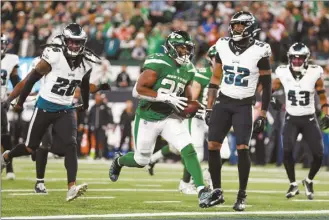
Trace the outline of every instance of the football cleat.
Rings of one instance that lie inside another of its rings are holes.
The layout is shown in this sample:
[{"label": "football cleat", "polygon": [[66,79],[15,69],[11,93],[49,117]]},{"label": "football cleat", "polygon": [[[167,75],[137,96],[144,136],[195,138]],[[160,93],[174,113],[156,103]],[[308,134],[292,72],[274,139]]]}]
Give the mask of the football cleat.
[{"label": "football cleat", "polygon": [[116,182],[118,179],[122,168],[123,167],[118,164],[118,160],[122,155],[119,151],[115,156],[115,157],[110,167],[109,172],[109,176],[112,182]]},{"label": "football cleat", "polygon": [[156,163],[149,163],[148,167],[149,165],[148,171],[151,176],[155,175],[154,174],[154,167]]},{"label": "football cleat", "polygon": [[6,175],[6,179],[9,180],[14,180],[15,178],[15,174],[12,172],[8,172]]},{"label": "football cleat", "polygon": [[309,200],[313,200],[314,196],[313,183],[314,182],[308,183],[305,178],[302,182],[303,185],[305,189],[305,194]]},{"label": "football cleat", "polygon": [[233,207],[234,210],[237,211],[244,211],[245,209],[245,201],[247,196],[245,191],[243,190],[239,190],[237,197],[237,199]]},{"label": "football cleat", "polygon": [[287,199],[294,197],[294,196],[299,194],[299,190],[297,184],[296,186],[292,185],[291,184],[286,194],[286,198],[289,198]]},{"label": "football cleat", "polygon": [[[224,202],[222,197],[219,195],[219,191],[217,189],[215,190],[211,190],[207,187],[206,187],[201,190],[200,190],[198,195],[199,199],[199,207],[202,208],[206,208],[211,207]],[[222,196],[222,193],[221,194]]]},{"label": "football cleat", "polygon": [[35,193],[42,194],[47,194],[47,190],[44,184],[44,182],[36,182],[34,190],[35,190]]},{"label": "football cleat", "polygon": [[0,160],[1,158],[1,174],[3,170],[8,164],[8,162],[4,159],[4,155],[8,154],[8,153],[11,151],[7,150],[2,154]]},{"label": "football cleat", "polygon": [[187,183],[182,180],[180,180],[179,189],[179,191],[183,193],[184,194],[195,194],[196,196],[197,192],[197,191],[194,185],[190,183]]},{"label": "football cleat", "polygon": [[77,198],[84,194],[87,191],[88,187],[88,186],[85,182],[84,184],[76,185],[78,186],[74,185],[68,190],[67,195],[66,201],[72,201]]}]

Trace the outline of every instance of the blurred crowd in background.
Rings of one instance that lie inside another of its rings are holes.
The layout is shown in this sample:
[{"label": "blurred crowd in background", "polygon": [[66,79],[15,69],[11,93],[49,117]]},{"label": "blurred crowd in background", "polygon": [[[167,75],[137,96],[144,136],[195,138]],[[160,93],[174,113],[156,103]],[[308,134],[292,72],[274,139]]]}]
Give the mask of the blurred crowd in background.
[{"label": "blurred crowd in background", "polygon": [[[287,62],[286,52],[292,43],[297,41],[305,43],[311,49],[311,62],[320,65],[324,68],[324,77],[327,95],[329,94],[329,2],[311,1],[277,1],[259,2],[245,1],[241,2],[225,1],[173,1],[136,1],[132,2],[120,1],[101,2],[91,1],[70,1],[62,2],[48,1],[18,2],[1,1],[1,32],[7,35],[11,41],[7,52],[17,54],[21,57],[32,57],[39,56],[42,51],[40,45],[47,43],[55,36],[70,22],[76,22],[83,26],[88,35],[87,47],[103,58],[103,63],[100,72],[100,78],[110,78],[114,87],[129,87],[133,86],[139,71],[129,72],[126,66],[130,62],[139,67],[148,54],[163,52],[162,45],[170,32],[176,30],[188,31],[194,40],[196,46],[193,61],[199,67],[208,48],[216,42],[218,38],[228,36],[228,26],[232,15],[237,11],[244,10],[252,12],[258,21],[261,31],[257,37],[261,40],[268,42],[271,46],[273,54],[271,62],[273,70],[279,65]],[[273,120],[269,120],[269,125],[267,131],[254,139],[252,150],[254,157],[254,162],[261,165],[271,162],[281,165],[282,161],[282,154],[280,146],[280,133],[283,121],[283,112],[277,112],[270,110]],[[117,64],[120,68],[115,78],[110,75],[113,68],[110,64]],[[283,92],[274,78],[273,87],[279,88],[275,95],[282,97]],[[324,132],[324,137],[326,148],[324,154],[328,155],[329,139]],[[309,166],[310,158],[303,160],[305,166]],[[302,157],[306,158],[308,154],[301,151]],[[328,156],[323,163],[329,165]],[[256,109],[261,104],[257,102]],[[120,143],[113,148],[119,148]],[[122,134],[126,133],[121,128]]]}]

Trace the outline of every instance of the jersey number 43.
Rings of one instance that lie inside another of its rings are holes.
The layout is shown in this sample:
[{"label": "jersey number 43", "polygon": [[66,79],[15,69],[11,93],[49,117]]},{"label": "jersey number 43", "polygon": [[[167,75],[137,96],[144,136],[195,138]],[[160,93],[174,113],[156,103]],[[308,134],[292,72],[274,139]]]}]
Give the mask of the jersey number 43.
[{"label": "jersey number 43", "polygon": [[238,67],[237,70],[237,75],[234,71],[234,66],[223,65],[225,66],[223,67],[224,73],[224,82],[227,84],[233,84],[236,86],[248,87],[248,80],[243,78],[250,75],[250,73],[249,69],[241,67]]},{"label": "jersey number 43", "polygon": [[301,106],[305,106],[309,105],[310,101],[310,92],[306,91],[300,91],[299,93],[301,100],[298,100],[296,96],[296,91],[294,90],[289,90],[288,95],[288,100],[291,101],[291,105],[294,106],[300,105]]},{"label": "jersey number 43", "polygon": [[58,77],[55,85],[52,87],[51,92],[61,96],[71,96],[74,94],[76,87],[80,84],[81,80],[73,80],[71,81],[67,79],[60,77]]}]

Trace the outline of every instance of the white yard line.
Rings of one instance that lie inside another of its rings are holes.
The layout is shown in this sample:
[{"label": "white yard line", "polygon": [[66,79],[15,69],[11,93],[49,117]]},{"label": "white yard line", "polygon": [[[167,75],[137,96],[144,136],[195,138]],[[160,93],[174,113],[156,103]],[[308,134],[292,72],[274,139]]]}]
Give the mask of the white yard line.
[{"label": "white yard line", "polygon": [[113,199],[117,197],[109,196],[83,196],[78,199]]},{"label": "white yard line", "polygon": [[307,211],[256,211],[234,212],[175,212],[153,213],[140,213],[118,214],[101,214],[79,215],[68,215],[46,216],[31,216],[9,217],[5,217],[1,219],[5,219],[10,220],[19,219],[25,220],[36,219],[70,219],[105,218],[121,218],[146,217],[155,217],[178,216],[227,216],[242,215],[246,216],[251,215],[279,215],[283,216],[302,215],[322,215],[329,214],[329,210],[311,210]]},{"label": "white yard line", "polygon": [[7,195],[16,196],[32,196],[30,195],[35,196],[45,196],[49,194],[45,193],[36,193],[30,192],[32,193],[11,193]]},{"label": "white yard line", "polygon": [[[150,189],[146,188],[144,189],[136,188],[121,188],[101,189],[97,189],[91,188],[87,190],[90,192],[150,192]],[[283,190],[282,191],[278,190],[277,190],[247,190],[248,193],[263,194],[284,194],[287,192]],[[29,189],[4,189],[0,192],[5,193],[10,193],[29,192],[33,192],[33,190]],[[178,192],[178,189],[152,189],[152,192]],[[329,195],[329,191],[316,191],[315,194],[317,196],[327,196]],[[64,189],[47,189],[48,192],[65,192],[68,190],[63,188]],[[224,189],[224,194],[227,193],[237,193],[237,189]]]},{"label": "white yard line", "polygon": [[182,201],[144,201],[144,203],[150,204],[159,203],[179,203]]},{"label": "white yard line", "polygon": [[309,200],[307,199],[303,200],[297,199],[299,200],[293,200],[291,201],[298,202],[329,202],[329,200],[319,200],[317,199],[313,200]]}]

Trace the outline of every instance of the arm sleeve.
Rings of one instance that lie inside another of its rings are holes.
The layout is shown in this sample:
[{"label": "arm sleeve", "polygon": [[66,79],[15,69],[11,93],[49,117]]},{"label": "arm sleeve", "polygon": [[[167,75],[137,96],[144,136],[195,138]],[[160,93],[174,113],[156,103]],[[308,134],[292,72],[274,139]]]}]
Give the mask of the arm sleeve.
[{"label": "arm sleeve", "polygon": [[263,89],[262,98],[262,108],[260,109],[267,111],[268,109],[271,97],[271,95],[272,87],[271,89],[272,84],[271,79],[271,75],[264,75],[259,77],[259,81],[262,85]]},{"label": "arm sleeve", "polygon": [[262,58],[258,61],[257,66],[259,69],[260,70],[269,70],[271,69],[269,57],[264,57]]}]

